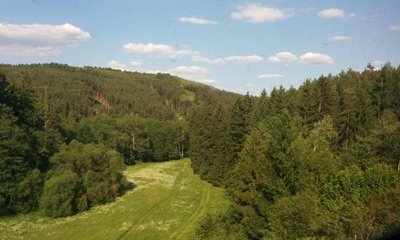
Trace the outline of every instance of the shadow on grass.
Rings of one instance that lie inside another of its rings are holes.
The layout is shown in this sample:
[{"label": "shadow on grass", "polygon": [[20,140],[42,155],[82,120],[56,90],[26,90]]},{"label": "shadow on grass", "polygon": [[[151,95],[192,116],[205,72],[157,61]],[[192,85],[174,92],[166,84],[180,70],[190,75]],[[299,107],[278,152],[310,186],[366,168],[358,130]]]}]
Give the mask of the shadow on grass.
[{"label": "shadow on grass", "polygon": [[127,185],[126,185],[121,189],[122,195],[122,196],[126,194],[127,192],[131,191],[138,186],[136,185],[132,182],[128,182]]}]

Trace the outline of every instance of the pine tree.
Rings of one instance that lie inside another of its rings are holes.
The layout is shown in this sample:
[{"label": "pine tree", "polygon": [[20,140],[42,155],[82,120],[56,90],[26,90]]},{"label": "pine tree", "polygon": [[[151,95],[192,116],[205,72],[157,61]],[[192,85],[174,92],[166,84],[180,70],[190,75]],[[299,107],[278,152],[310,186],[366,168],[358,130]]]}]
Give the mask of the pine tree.
[{"label": "pine tree", "polygon": [[251,118],[250,125],[252,125],[262,120],[267,117],[269,113],[271,108],[269,98],[264,88],[259,98],[257,98],[253,106],[253,108]]}]

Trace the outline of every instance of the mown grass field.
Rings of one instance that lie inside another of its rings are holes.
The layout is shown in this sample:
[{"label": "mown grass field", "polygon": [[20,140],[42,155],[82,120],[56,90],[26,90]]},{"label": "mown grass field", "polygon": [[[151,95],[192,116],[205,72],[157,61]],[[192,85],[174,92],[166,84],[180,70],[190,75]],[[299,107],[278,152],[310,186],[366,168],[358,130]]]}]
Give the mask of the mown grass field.
[{"label": "mown grass field", "polygon": [[190,166],[190,159],[181,160],[159,163],[140,163],[134,166],[130,166],[125,173],[129,181],[134,183],[136,187],[112,203],[95,207],[88,211],[71,217],[55,219],[44,217],[39,213],[34,213],[12,217],[0,218],[0,239],[195,239],[194,234],[199,221],[208,213],[216,213],[225,211],[229,203],[224,196],[223,190],[212,186],[192,173]]}]

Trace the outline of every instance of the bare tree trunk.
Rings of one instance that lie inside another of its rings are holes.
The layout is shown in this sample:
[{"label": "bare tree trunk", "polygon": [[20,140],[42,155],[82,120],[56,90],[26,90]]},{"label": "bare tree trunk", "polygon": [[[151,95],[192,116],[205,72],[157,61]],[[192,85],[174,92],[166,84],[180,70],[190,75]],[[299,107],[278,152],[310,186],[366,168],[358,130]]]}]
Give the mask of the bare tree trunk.
[{"label": "bare tree trunk", "polygon": [[133,130],[131,134],[132,138],[132,149],[135,149],[135,135]]},{"label": "bare tree trunk", "polygon": [[397,170],[400,171],[400,161],[399,159],[398,166]]},{"label": "bare tree trunk", "polygon": [[322,100],[320,100],[318,109],[318,113],[321,113],[322,105]]},{"label": "bare tree trunk", "polygon": [[181,150],[181,158],[185,157],[184,156],[184,150],[182,145]]},{"label": "bare tree trunk", "polygon": [[345,149],[349,148],[348,147],[349,135],[349,131],[350,119],[348,114],[347,119],[347,121],[346,126],[347,124],[346,129],[346,136],[345,145]]}]

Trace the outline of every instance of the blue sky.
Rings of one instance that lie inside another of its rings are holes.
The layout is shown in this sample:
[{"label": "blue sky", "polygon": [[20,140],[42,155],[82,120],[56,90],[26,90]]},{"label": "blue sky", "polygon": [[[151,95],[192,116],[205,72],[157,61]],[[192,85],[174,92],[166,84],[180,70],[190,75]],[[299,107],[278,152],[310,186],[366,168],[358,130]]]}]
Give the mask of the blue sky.
[{"label": "blue sky", "polygon": [[148,72],[168,72],[188,79],[205,83],[229,91],[259,95],[264,87],[269,93],[274,86],[297,87],[308,78],[314,79],[330,73],[335,74],[350,68],[361,72],[369,62],[379,69],[386,61],[397,67],[400,63],[400,0],[306,0],[302,1],[294,0],[245,1],[233,0],[129,0],[72,0],[66,1],[44,0],[0,0],[0,63],[18,64],[56,62],[76,66],[87,66],[110,67],[131,71]]}]

